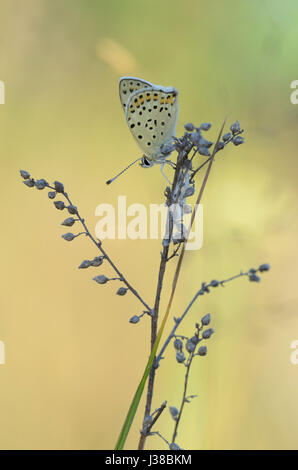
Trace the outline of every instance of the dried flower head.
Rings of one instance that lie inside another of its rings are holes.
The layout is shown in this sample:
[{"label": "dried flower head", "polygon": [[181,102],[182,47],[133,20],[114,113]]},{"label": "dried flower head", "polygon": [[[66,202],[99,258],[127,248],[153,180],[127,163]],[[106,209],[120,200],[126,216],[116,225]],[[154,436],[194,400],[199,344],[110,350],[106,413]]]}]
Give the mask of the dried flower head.
[{"label": "dried flower head", "polygon": [[92,279],[95,281],[99,284],[103,284],[107,283],[109,279],[104,275],[99,275],[97,276],[96,276]]}]

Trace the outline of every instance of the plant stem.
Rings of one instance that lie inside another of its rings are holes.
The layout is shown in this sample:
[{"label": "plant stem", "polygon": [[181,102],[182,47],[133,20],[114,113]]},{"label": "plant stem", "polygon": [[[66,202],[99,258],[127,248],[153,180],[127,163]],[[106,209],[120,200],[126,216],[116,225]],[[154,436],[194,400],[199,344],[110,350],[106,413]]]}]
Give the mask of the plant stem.
[{"label": "plant stem", "polygon": [[[168,218],[167,225],[169,228],[167,236],[168,238],[168,243],[164,244],[161,256],[155,300],[152,318],[151,319],[151,352],[156,341],[158,324],[158,318],[161,294],[163,285],[163,281],[166,269],[166,265],[169,260],[169,250],[173,229],[173,217],[171,211],[168,211]],[[177,187],[179,180],[180,173],[183,169],[183,164],[189,153],[192,148],[192,145],[188,145],[178,154],[177,163],[175,171],[170,200],[168,200],[169,205],[177,203],[181,190]],[[151,367],[149,375],[144,418],[150,414],[152,402],[154,385],[155,375],[156,371],[155,367]],[[141,432],[138,448],[138,450],[143,450],[148,433],[146,432]]]},{"label": "plant stem", "polygon": [[[211,168],[217,148],[218,143],[221,137],[225,122],[224,121],[213,149],[212,155],[201,186],[195,207],[193,211],[186,238],[182,246],[182,249],[178,261],[172,285],[172,289],[170,297],[164,319],[163,324],[165,324],[169,314],[174,296],[186,247],[187,240],[189,236],[199,203],[200,203],[210,172]],[[183,164],[189,153],[192,148],[192,145],[178,154],[177,163],[172,189],[172,194],[174,193],[179,180],[180,171],[183,171]],[[156,372],[154,366],[150,369],[145,410],[145,417],[150,414],[153,393],[155,373]],[[151,343],[151,352],[155,343],[157,335],[157,331],[158,311],[154,311],[152,320]],[[147,434],[141,432],[141,435],[139,443],[138,450],[143,450],[146,440]],[[158,307],[159,305],[160,293],[163,286],[158,282],[157,294],[158,298]],[[162,260],[160,267],[164,266],[164,271],[166,264],[169,250],[167,246],[166,256],[165,260]],[[174,198],[178,200],[179,194]],[[162,278],[163,280],[164,272],[163,270]],[[175,204],[176,200],[171,202]]]},{"label": "plant stem", "polygon": [[186,376],[185,374],[184,388],[182,400],[177,420],[175,425],[172,439],[172,443],[174,443],[177,435],[178,428],[183,410],[185,402],[186,394],[187,390],[188,380],[190,368],[194,355],[194,353],[190,353],[186,367],[187,367]]},{"label": "plant stem", "polygon": [[[107,253],[102,246],[102,242],[100,240],[98,241],[93,237],[86,224],[84,219],[82,218],[77,209],[77,216],[85,230],[86,234],[92,241],[103,255],[104,257],[118,275],[120,279],[140,302],[145,306],[147,311],[151,314],[151,309],[138,293],[127,280],[124,276],[118,269]],[[66,199],[70,205],[73,205],[67,193],[65,191],[63,194]],[[52,189],[56,189],[50,186],[48,186]]]},{"label": "plant stem", "polygon": [[[212,158],[208,166],[196,204],[191,219],[187,235],[183,244],[181,253],[179,257],[172,285],[172,289],[166,311],[156,335],[156,339],[140,382],[138,386],[129,409],[118,438],[115,449],[118,450],[122,450],[126,440],[128,433],[130,429],[142,396],[147,379],[151,370],[154,365],[154,360],[170,311],[175,292],[183,258],[188,237],[195,217],[198,204],[202,196],[210,171],[218,143],[221,137],[225,122],[225,120],[220,131],[212,154]],[[178,154],[177,164],[174,179],[173,188],[176,181],[178,181],[178,170],[182,167],[184,162],[187,158],[187,156],[193,145],[190,144]],[[147,401],[149,396],[150,401],[152,401],[153,389],[147,395]],[[145,439],[142,445],[141,450],[144,446]]]}]

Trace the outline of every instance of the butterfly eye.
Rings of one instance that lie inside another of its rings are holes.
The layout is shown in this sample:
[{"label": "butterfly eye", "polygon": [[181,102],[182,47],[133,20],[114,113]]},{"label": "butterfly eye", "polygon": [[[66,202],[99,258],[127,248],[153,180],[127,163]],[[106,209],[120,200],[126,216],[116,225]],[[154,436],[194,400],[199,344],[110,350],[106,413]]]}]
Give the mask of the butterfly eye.
[{"label": "butterfly eye", "polygon": [[151,167],[152,165],[150,161],[145,157],[147,156],[143,156],[141,162],[142,160],[142,166],[147,167]]}]

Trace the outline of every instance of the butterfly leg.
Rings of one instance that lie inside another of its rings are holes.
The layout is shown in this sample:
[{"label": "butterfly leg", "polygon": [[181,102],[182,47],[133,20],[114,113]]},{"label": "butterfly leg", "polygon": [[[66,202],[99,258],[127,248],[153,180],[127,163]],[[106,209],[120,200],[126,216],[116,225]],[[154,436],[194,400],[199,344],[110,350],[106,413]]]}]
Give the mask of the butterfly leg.
[{"label": "butterfly leg", "polygon": [[167,181],[170,185],[172,184],[167,177],[163,171],[164,167],[166,162],[162,162],[164,163],[161,163],[160,170],[162,174]]},{"label": "butterfly leg", "polygon": [[174,169],[176,169],[176,167],[175,163],[170,160],[165,160],[165,163],[167,163]]}]

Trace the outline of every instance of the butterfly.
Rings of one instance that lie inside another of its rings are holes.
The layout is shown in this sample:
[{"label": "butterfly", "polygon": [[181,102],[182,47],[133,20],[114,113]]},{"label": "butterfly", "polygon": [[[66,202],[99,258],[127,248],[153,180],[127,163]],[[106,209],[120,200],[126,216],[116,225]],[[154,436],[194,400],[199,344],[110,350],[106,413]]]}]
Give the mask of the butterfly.
[{"label": "butterfly", "polygon": [[[121,77],[119,84],[119,94],[122,107],[124,111],[127,124],[137,144],[143,153],[143,156],[127,167],[124,171],[137,161],[141,159],[141,166],[145,168],[151,167],[155,164],[161,164],[161,171],[164,176],[168,180],[166,176],[163,172],[164,163],[174,164],[166,159],[173,149],[173,138],[175,135],[178,112],[178,92],[175,88],[156,85],[142,79],[135,77]],[[112,182],[115,178],[107,182]]]}]

